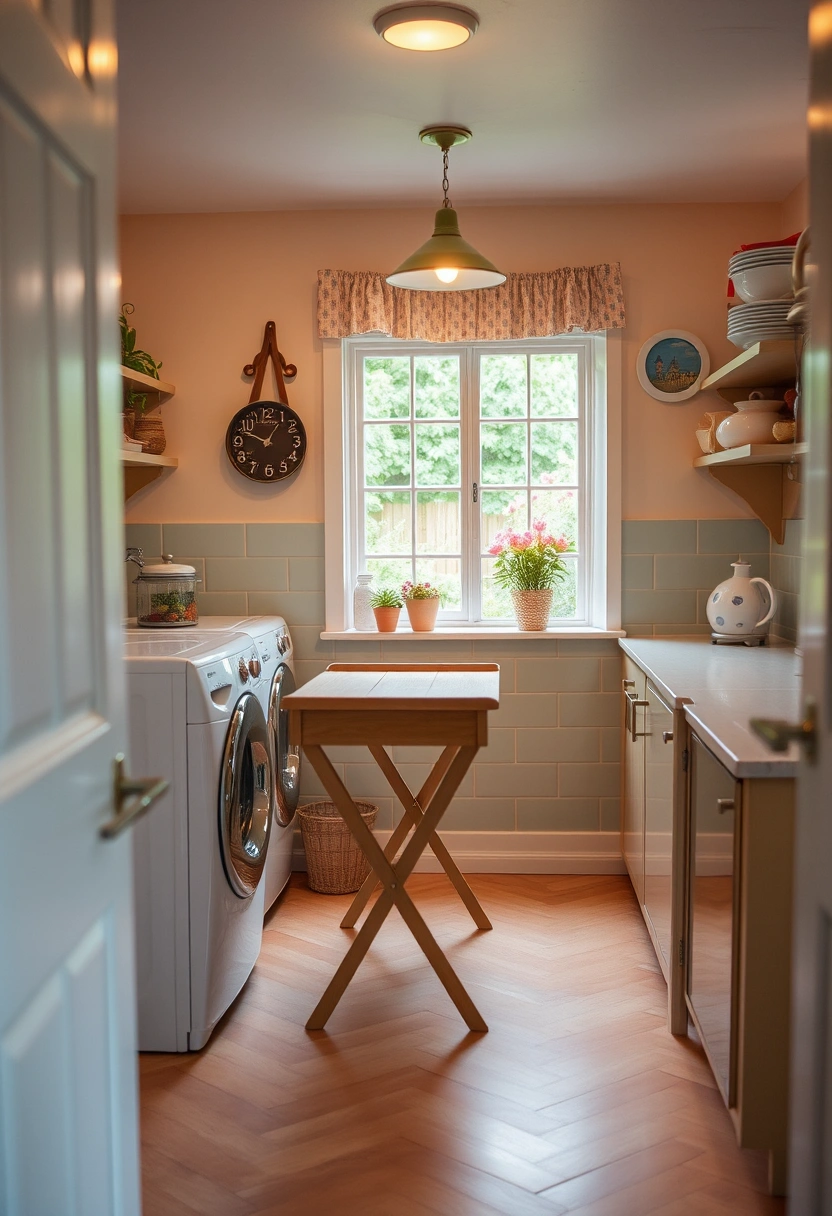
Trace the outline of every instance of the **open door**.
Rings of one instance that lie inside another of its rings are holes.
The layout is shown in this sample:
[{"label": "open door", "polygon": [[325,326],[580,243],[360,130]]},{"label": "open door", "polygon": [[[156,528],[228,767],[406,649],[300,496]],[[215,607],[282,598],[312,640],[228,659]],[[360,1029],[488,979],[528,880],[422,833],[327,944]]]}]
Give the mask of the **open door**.
[{"label": "open door", "polygon": [[120,417],[117,333],[118,280],[115,233],[115,45],[109,0],[1,0],[0,5],[0,1211],[6,1216],[137,1216],[140,1209],[138,1156],[130,839],[119,830],[143,799],[123,807],[113,762],[126,744],[122,666],[122,484],[118,458]]}]

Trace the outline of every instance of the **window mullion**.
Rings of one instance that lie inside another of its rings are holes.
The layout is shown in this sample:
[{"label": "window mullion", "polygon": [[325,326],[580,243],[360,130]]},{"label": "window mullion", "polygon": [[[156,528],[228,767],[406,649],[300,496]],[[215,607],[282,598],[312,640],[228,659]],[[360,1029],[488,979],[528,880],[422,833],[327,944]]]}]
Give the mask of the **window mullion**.
[{"label": "window mullion", "polygon": [[[467,612],[469,622],[476,623],[482,620],[481,591],[481,515],[479,499],[481,495],[480,472],[479,350],[471,348],[466,353],[466,391],[465,398],[467,471],[463,483],[466,488],[466,499],[468,524],[464,541],[468,585]],[[478,501],[474,502],[473,483],[476,479],[479,488]]]}]

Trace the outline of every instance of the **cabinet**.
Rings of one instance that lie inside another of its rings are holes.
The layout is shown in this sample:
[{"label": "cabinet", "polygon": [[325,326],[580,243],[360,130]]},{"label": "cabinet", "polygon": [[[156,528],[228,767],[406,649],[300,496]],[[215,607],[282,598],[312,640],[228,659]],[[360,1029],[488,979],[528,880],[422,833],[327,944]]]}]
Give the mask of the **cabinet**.
[{"label": "cabinet", "polygon": [[735,779],[692,731],[688,747],[690,756],[689,855],[686,998],[688,1010],[702,1042],[742,1147],[763,1149],[769,1152],[771,1190],[779,1195],[785,1192],[786,1174],[794,781],[789,779]]},{"label": "cabinet", "polygon": [[680,950],[673,945],[681,942],[685,909],[682,884],[673,875],[684,866],[684,840],[674,826],[685,816],[685,779],[679,754],[674,744],[680,712],[669,707],[647,676],[629,657],[625,655],[623,685],[623,788],[621,844],[623,857],[663,975],[668,985],[668,1027],[674,1035],[686,1033],[684,974]]}]

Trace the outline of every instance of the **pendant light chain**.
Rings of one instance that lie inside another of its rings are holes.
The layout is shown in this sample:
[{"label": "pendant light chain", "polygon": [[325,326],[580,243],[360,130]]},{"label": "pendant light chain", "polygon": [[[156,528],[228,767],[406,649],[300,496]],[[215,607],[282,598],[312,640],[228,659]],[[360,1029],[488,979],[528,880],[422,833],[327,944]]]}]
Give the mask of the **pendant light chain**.
[{"label": "pendant light chain", "polygon": [[452,204],[448,195],[449,188],[448,167],[448,150],[446,147],[443,151],[443,189],[444,195],[443,208],[451,208]]}]

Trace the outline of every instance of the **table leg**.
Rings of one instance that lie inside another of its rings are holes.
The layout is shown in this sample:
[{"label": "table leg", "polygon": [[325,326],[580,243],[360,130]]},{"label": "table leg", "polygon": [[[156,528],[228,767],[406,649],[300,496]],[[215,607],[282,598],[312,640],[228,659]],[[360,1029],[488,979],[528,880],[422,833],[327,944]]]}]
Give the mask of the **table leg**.
[{"label": "table leg", "polygon": [[[428,806],[448,768],[459,750],[457,746],[452,745],[445,748],[435,763],[417,797],[421,809]],[[375,872],[371,871],[360,888],[341,923],[341,927],[347,929],[354,928],[360,915],[373,892],[380,882]],[[411,828],[421,816],[414,818],[409,807],[405,807],[406,814],[401,818],[384,850],[386,856],[391,862],[407,837]]]},{"label": "table leg", "polygon": [[[492,926],[476,897],[437,832],[432,832],[429,840],[429,844],[461,898],[478,928],[482,930],[490,930]],[[405,823],[408,817],[415,826],[420,822],[427,807],[420,797],[416,800],[384,748],[372,745],[369,749],[405,810]]]},{"label": "table leg", "polygon": [[323,1029],[394,903],[470,1030],[484,1032],[488,1027],[403,886],[477,753],[477,747],[462,747],[452,762],[426,812],[418,825],[395,867],[390,862],[362,818],[352,799],[320,745],[308,745],[305,750],[310,762],[347,823],[385,888],[377,900],[318,1004],[306,1024],[307,1030]]}]

